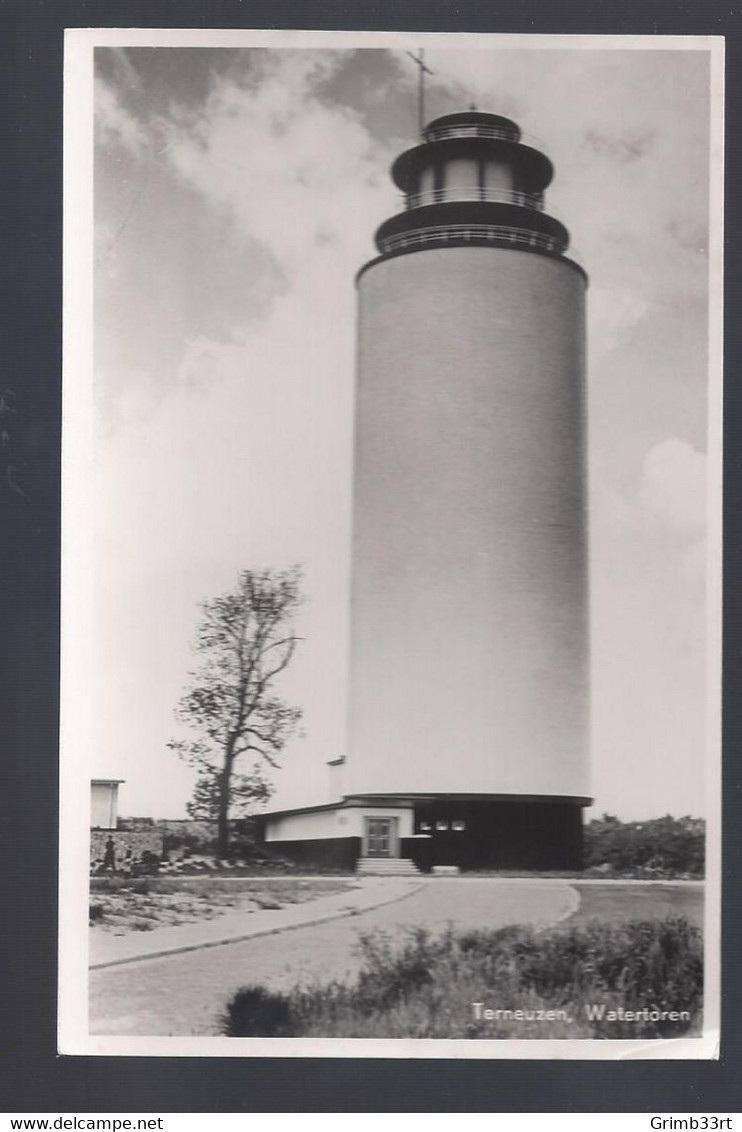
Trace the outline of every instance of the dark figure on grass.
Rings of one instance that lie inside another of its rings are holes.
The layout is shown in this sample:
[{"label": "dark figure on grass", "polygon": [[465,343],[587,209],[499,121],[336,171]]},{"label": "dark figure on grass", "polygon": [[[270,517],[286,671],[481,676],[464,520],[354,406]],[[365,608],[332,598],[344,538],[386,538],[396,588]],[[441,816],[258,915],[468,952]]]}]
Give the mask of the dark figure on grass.
[{"label": "dark figure on grass", "polygon": [[115,855],[115,847],[113,839],[110,835],[106,842],[103,863],[103,869],[108,870],[115,871],[116,862]]}]

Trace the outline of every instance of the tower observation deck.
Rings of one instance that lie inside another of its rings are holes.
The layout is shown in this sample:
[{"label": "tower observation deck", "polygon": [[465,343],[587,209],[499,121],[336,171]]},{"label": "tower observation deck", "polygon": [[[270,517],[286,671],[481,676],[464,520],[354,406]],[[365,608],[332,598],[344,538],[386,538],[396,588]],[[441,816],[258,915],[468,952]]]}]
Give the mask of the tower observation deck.
[{"label": "tower observation deck", "polygon": [[424,129],[424,142],[402,153],[392,165],[392,178],[404,195],[404,209],[383,223],[374,237],[381,257],[389,257],[428,247],[457,246],[508,246],[549,256],[564,257],[569,245],[569,232],[559,220],[545,212],[544,191],[552,180],[553,168],[548,156],[525,142],[516,123],[502,116],[470,110],[437,118]]}]

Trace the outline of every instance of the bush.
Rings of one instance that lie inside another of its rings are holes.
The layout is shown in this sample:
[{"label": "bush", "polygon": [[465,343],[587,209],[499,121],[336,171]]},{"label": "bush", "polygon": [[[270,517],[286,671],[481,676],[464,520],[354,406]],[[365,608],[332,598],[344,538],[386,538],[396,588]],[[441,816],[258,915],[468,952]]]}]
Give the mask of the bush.
[{"label": "bush", "polygon": [[[351,985],[337,982],[275,994],[257,986],[243,988],[230,1003],[222,1025],[227,1036],[412,1037],[443,1038],[640,1038],[681,1036],[691,1028],[693,1016],[700,1016],[702,993],[701,933],[683,918],[670,917],[661,921],[633,921],[617,928],[594,920],[582,928],[544,932],[519,926],[494,931],[454,932],[433,936],[423,929],[412,930],[399,947],[383,931],[360,936],[361,971]],[[585,1006],[605,1003],[606,1009],[688,1011],[692,1021],[669,1019],[628,1021],[588,1018]],[[474,1003],[495,1004],[503,1010],[563,1011],[563,1019],[489,1022],[472,1014]]]},{"label": "bush", "polygon": [[145,849],[138,861],[134,862],[131,869],[131,875],[138,877],[154,876],[158,874],[161,864],[161,859],[157,854]]},{"label": "bush", "polygon": [[[483,971],[488,970],[494,984],[503,969],[516,969],[521,987],[549,1000],[601,1002],[614,993],[632,1010],[634,1004],[659,1006],[663,1009],[679,1011],[699,1006],[702,981],[702,957],[699,931],[682,917],[669,917],[662,921],[633,921],[618,927],[594,921],[584,927],[535,935],[529,929],[507,928],[498,933],[497,946],[493,949],[490,933],[471,933],[461,939],[461,951],[477,956]],[[648,1024],[639,1036],[654,1036],[682,1029],[682,1023],[667,1021]]]},{"label": "bush", "polygon": [[605,813],[602,818],[592,820],[585,828],[585,866],[591,875],[598,875],[595,870],[609,868],[615,873],[640,877],[657,878],[677,876],[702,877],[704,872],[705,826],[703,820],[689,817],[675,818],[667,816],[642,822],[623,822]]},{"label": "bush", "polygon": [[250,987],[239,990],[229,1005],[227,1014],[224,1020],[224,1032],[226,1036],[233,1037],[270,1036],[274,1037],[293,1036],[290,1000],[286,996],[269,992],[259,987]]},{"label": "bush", "polygon": [[182,849],[185,856],[202,853],[214,853],[216,845],[216,836],[208,836],[195,833],[186,833],[165,831],[163,835],[163,852],[166,854],[174,850]]}]

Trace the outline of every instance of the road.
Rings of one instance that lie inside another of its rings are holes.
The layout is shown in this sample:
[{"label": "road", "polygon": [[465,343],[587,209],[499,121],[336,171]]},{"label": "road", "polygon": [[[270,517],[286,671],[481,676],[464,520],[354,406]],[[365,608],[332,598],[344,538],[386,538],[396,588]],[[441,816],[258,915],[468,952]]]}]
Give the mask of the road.
[{"label": "road", "polygon": [[397,934],[412,926],[424,926],[436,932],[452,923],[458,928],[497,928],[516,922],[543,926],[557,921],[575,909],[579,898],[567,882],[477,878],[427,879],[421,888],[403,901],[346,918],[255,939],[90,972],[90,1034],[137,1036],[186,1036],[219,1034],[219,1015],[236,990],[249,983],[280,989],[305,981],[326,981],[352,974],[358,965],[354,950],[359,932],[380,929]]}]

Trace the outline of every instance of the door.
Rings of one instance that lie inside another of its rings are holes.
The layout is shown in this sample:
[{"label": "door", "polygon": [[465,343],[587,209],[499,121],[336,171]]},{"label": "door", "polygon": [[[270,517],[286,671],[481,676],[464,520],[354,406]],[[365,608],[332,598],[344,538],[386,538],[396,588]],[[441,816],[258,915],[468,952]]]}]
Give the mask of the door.
[{"label": "door", "polygon": [[397,819],[387,818],[366,818],[366,856],[375,858],[384,857],[391,857],[396,855],[396,849],[394,831],[394,824]]}]

